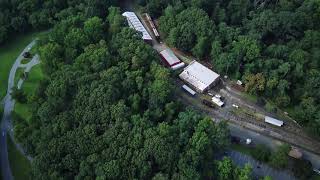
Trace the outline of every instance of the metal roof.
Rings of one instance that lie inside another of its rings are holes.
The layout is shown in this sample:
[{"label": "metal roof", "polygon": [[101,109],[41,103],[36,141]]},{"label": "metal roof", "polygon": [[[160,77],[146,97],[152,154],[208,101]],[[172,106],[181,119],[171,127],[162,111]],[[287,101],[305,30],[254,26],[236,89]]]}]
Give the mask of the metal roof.
[{"label": "metal roof", "polygon": [[165,59],[170,66],[173,66],[179,63],[180,61],[172,51],[168,48],[160,52],[161,56]]},{"label": "metal roof", "polygon": [[196,61],[192,61],[184,70],[179,76],[182,79],[186,81],[190,84],[191,84],[195,87],[201,91],[203,91],[209,86],[217,80],[220,76],[220,75],[214,72]]},{"label": "metal roof", "polygon": [[173,66],[171,66],[172,71],[173,70],[176,70],[181,68],[185,66],[185,63],[183,62],[181,62]]},{"label": "metal roof", "polygon": [[278,120],[274,118],[267,116],[265,116],[265,122],[278,126],[282,126],[284,124],[283,121]]},{"label": "metal roof", "polygon": [[151,36],[149,34],[138,18],[134,12],[125,12],[121,15],[125,17],[126,17],[126,18],[128,22],[129,26],[137,31],[142,32],[143,36],[142,38],[145,40],[152,40]]}]

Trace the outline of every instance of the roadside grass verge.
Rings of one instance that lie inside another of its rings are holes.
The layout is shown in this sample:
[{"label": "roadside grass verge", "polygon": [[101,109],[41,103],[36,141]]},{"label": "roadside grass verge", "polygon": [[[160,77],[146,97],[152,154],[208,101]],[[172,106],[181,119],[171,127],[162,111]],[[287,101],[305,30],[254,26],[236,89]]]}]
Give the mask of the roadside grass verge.
[{"label": "roadside grass verge", "polygon": [[26,64],[30,62],[31,60],[31,58],[24,58],[21,60],[21,64]]},{"label": "roadside grass verge", "polygon": [[14,84],[17,85],[18,81],[20,80],[23,75],[25,68],[18,68],[16,72],[14,80]]},{"label": "roadside grass verge", "polygon": [[39,64],[38,64],[34,66],[29,73],[28,72],[27,78],[24,83],[23,82],[22,88],[27,95],[28,96],[32,96],[35,91],[39,83],[44,77],[43,73],[41,69],[41,65]]},{"label": "roadside grass verge", "polygon": [[31,41],[37,37],[46,33],[47,32],[31,32],[33,33],[29,33],[22,35],[18,35],[14,38],[8,43],[1,46],[0,49],[0,98],[1,100],[5,96],[6,92],[8,78],[11,68],[14,63],[16,59],[22,51]]},{"label": "roadside grass verge", "polygon": [[320,180],[320,175],[319,175],[315,173],[314,174],[311,178],[311,180]]},{"label": "roadside grass verge", "polygon": [[[23,90],[27,97],[31,97],[36,90],[37,87],[39,83],[43,78],[43,72],[42,74],[40,63],[32,68],[22,86],[22,90]],[[30,111],[30,106],[32,106],[28,103],[23,104],[16,102],[14,110],[17,114],[28,122],[30,119],[32,115]]]},{"label": "roadside grass verge", "polygon": [[21,154],[13,143],[10,137],[7,138],[8,148],[8,153],[10,164],[11,170],[15,180],[26,180],[30,179],[31,167],[31,165],[27,158],[23,155]]}]

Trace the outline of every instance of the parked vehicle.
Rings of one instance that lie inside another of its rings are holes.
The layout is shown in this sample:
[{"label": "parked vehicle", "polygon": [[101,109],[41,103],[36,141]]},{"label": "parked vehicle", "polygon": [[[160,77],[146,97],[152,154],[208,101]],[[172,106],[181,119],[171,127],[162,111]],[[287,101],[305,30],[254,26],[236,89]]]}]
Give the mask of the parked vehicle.
[{"label": "parked vehicle", "polygon": [[240,107],[238,105],[234,104],[232,104],[233,107],[238,109]]},{"label": "parked vehicle", "polygon": [[31,58],[31,53],[29,52],[24,52],[23,55],[24,58]]},{"label": "parked vehicle", "polygon": [[320,169],[318,169],[314,168],[313,171],[319,175],[320,175]]},{"label": "parked vehicle", "polygon": [[246,144],[249,145],[253,142],[252,141],[249,137],[247,140],[246,138]]},{"label": "parked vehicle", "polygon": [[222,96],[218,94],[216,94],[215,97],[219,99],[221,99]]},{"label": "parked vehicle", "polygon": [[212,102],[219,106],[219,107],[223,107],[224,106],[224,102],[220,100],[222,99],[218,98],[216,97],[218,96],[214,96],[213,98],[212,96]]},{"label": "parked vehicle", "polygon": [[203,99],[202,102],[203,104],[211,108],[215,108],[215,106],[212,102],[205,99]]}]

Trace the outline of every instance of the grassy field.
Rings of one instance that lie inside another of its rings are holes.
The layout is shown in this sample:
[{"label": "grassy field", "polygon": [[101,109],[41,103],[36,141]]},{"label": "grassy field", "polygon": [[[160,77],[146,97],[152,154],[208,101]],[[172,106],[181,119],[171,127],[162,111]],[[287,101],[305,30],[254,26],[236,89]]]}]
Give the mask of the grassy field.
[{"label": "grassy field", "polygon": [[9,137],[8,140],[8,152],[10,163],[12,174],[13,172],[14,179],[19,180],[25,180],[30,179],[31,166],[29,161],[18,151],[13,143]]},{"label": "grassy field", "polygon": [[31,58],[24,58],[21,60],[21,64],[26,64],[30,62],[31,60]]},{"label": "grassy field", "polygon": [[[38,85],[38,84],[43,77],[43,73],[42,73],[40,65],[39,64],[35,66],[34,66],[29,73],[28,77],[27,78],[24,82],[22,86],[22,88],[24,92],[27,96],[28,97],[32,96],[36,89]],[[15,106],[14,110],[19,116],[28,121],[31,117],[31,114],[29,109],[30,105],[28,104],[24,104],[16,103]]]},{"label": "grassy field", "polygon": [[38,84],[39,83],[42,78],[43,80],[43,74],[39,63],[38,65],[34,66],[29,73],[27,78],[25,82],[24,81],[23,86],[22,88],[27,95],[30,96],[31,96],[36,89]]},{"label": "grassy field", "polygon": [[15,60],[19,55],[21,52],[32,40],[41,35],[45,33],[41,32],[33,32],[35,33],[30,33],[22,35],[20,35],[9,41],[11,42],[0,47],[0,99],[2,99],[5,95],[6,94],[7,82],[10,70]]},{"label": "grassy field", "polygon": [[23,72],[24,72],[24,68],[18,68],[16,72],[14,82],[16,86],[18,82],[22,76]]},{"label": "grassy field", "polygon": [[320,180],[320,175],[316,174],[314,174],[311,178],[311,180]]}]

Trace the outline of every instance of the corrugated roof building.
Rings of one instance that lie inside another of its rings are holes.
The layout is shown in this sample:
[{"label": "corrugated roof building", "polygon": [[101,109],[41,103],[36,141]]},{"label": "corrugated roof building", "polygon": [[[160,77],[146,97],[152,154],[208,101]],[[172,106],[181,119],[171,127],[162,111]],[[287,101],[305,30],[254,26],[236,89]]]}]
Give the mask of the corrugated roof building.
[{"label": "corrugated roof building", "polygon": [[220,75],[214,72],[203,65],[196,61],[192,61],[184,70],[179,76],[179,77],[190,85],[192,85],[197,91],[202,93],[211,87],[217,84],[219,80],[220,76]]},{"label": "corrugated roof building", "polygon": [[129,26],[137,31],[142,32],[143,36],[142,37],[143,40],[148,41],[152,41],[152,38],[143,25],[140,21],[139,19],[134,12],[125,12],[121,15],[125,17],[126,17],[126,18],[128,22]]},{"label": "corrugated roof building", "polygon": [[178,59],[174,53],[168,48],[160,52],[160,55],[165,63],[170,67],[171,67],[171,69],[175,70],[183,67],[185,64]]}]

